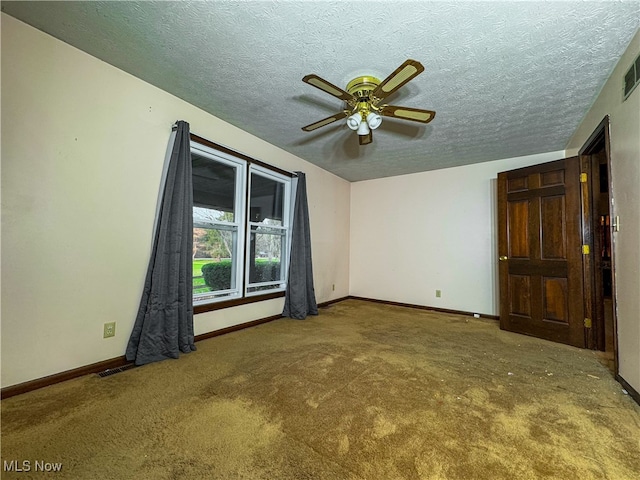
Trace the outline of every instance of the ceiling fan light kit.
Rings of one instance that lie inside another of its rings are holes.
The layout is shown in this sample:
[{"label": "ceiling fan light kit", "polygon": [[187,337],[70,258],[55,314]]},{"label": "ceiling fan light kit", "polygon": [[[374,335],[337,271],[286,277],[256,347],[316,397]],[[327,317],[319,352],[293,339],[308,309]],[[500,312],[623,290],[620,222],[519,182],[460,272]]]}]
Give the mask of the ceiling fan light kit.
[{"label": "ceiling fan light kit", "polygon": [[364,112],[358,111],[347,118],[347,125],[350,129],[355,131],[360,129],[362,125],[365,125],[372,130],[378,128],[382,122],[382,117],[376,113],[370,112],[363,119]]},{"label": "ceiling fan light kit", "polygon": [[352,130],[357,130],[360,125],[362,121],[362,117],[360,113],[361,112],[356,112],[356,113],[347,118],[347,126]]},{"label": "ceiling fan light kit", "polygon": [[367,123],[365,122],[361,122],[360,126],[358,127],[357,132],[359,136],[365,136],[369,134],[370,133],[370,129]]},{"label": "ceiling fan light kit", "polygon": [[370,128],[373,130],[377,128],[381,125],[382,121],[382,117],[375,113],[371,112],[366,116],[366,121]]},{"label": "ceiling fan light kit", "polygon": [[419,62],[410,59],[405,62],[381,82],[378,78],[371,76],[359,76],[350,81],[344,90],[314,74],[304,76],[303,81],[347,103],[345,110],[332,116],[313,123],[302,128],[303,131],[312,131],[347,117],[347,126],[358,133],[360,145],[365,145],[372,142],[372,132],[382,124],[382,116],[386,116],[424,123],[429,123],[435,116],[435,111],[380,104],[382,100],[396,91],[423,71],[424,67]]}]

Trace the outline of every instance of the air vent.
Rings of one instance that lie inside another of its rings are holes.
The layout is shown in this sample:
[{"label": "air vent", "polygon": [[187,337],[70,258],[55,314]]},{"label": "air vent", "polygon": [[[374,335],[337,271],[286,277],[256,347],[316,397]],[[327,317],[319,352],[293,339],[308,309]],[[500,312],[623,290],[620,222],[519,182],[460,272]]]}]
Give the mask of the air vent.
[{"label": "air vent", "polygon": [[624,77],[624,100],[626,100],[633,91],[640,81],[640,55],[639,55],[626,73]]},{"label": "air vent", "polygon": [[135,364],[129,364],[124,366],[116,368],[106,370],[97,374],[100,377],[105,377],[113,375],[127,370],[135,367]]}]

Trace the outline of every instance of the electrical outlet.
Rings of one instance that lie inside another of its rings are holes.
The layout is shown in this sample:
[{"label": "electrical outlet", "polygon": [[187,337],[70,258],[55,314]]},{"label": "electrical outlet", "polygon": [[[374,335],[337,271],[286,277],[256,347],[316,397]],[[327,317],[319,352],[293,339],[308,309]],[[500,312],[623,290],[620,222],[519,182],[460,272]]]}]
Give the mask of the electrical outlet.
[{"label": "electrical outlet", "polygon": [[439,298],[443,295],[442,294],[441,290],[436,290],[435,292],[435,296],[438,298]]},{"label": "electrical outlet", "polygon": [[109,322],[104,324],[103,337],[104,338],[115,337],[116,322]]},{"label": "electrical outlet", "polygon": [[335,291],[335,284],[332,284],[332,291]]}]

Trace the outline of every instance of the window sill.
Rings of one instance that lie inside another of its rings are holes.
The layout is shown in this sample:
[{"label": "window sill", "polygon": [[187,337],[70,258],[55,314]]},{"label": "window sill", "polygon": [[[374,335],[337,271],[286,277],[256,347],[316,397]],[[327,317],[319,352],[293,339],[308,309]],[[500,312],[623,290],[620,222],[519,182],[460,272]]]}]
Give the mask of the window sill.
[{"label": "window sill", "polygon": [[253,303],[282,297],[286,296],[284,291],[280,291],[266,294],[249,296],[241,298],[206,304],[194,306],[193,308],[194,314],[196,314],[233,307],[246,304]]}]

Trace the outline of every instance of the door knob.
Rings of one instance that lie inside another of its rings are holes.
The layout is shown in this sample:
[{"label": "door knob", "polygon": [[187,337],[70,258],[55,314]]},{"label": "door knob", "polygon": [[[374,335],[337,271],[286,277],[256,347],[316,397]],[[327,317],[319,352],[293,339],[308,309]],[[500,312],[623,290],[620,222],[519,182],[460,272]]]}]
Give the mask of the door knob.
[{"label": "door knob", "polygon": [[506,256],[500,256],[499,259],[500,261],[504,261],[508,260],[508,257]]}]

